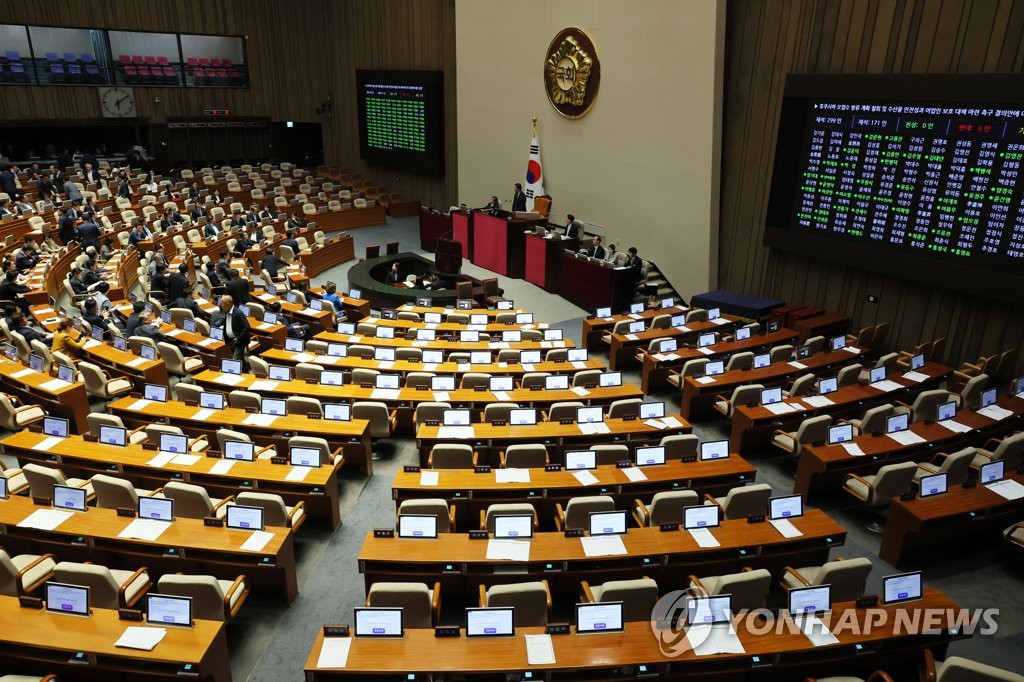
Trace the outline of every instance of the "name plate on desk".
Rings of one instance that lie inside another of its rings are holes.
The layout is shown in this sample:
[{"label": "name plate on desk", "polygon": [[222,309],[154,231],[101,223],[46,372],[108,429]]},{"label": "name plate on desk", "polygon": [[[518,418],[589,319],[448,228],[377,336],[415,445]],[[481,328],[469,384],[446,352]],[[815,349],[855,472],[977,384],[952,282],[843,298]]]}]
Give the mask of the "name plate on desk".
[{"label": "name plate on desk", "polygon": [[545,466],[545,471],[550,472],[557,472],[562,470],[561,464],[549,464]]},{"label": "name plate on desk", "polygon": [[480,465],[474,467],[474,473],[481,474],[491,473],[491,467],[488,465]]},{"label": "name plate on desk", "polygon": [[378,528],[373,530],[373,536],[376,538],[394,538],[395,534],[394,529]]}]

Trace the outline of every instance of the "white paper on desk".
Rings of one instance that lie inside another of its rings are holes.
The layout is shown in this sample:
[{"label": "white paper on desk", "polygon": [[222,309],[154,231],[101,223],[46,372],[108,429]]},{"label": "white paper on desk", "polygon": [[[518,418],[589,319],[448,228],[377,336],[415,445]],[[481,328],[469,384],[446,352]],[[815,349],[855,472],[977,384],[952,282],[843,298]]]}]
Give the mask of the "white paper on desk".
[{"label": "white paper on desk", "polygon": [[486,331],[486,325],[470,324],[466,326],[466,330],[477,331]]},{"label": "white paper on desk", "polygon": [[577,425],[582,435],[596,435],[598,432],[596,427],[597,425],[596,423],[588,422],[581,422],[577,424]]},{"label": "white paper on desk", "polygon": [[730,322],[727,318],[723,318],[719,318],[711,319],[709,322],[716,325],[722,325],[727,324]]},{"label": "white paper on desk", "polygon": [[956,433],[963,433],[971,431],[972,427],[967,426],[952,419],[941,420],[935,423],[947,429]]},{"label": "white paper on desk", "polygon": [[157,467],[161,467],[165,466],[175,457],[175,453],[171,452],[160,452],[146,463],[148,466]]},{"label": "white paper on desk", "polygon": [[316,664],[316,669],[337,668],[345,668],[353,637],[332,637],[323,639],[321,651]]},{"label": "white paper on desk", "polygon": [[131,360],[126,363],[125,362],[126,366],[136,367],[149,361],[142,357],[138,357]]},{"label": "white paper on desk", "polygon": [[586,397],[584,396],[590,395],[590,391],[585,388],[581,386],[574,386],[570,388],[571,392],[581,397]]},{"label": "white paper on desk", "polygon": [[854,443],[846,442],[848,443],[842,443],[841,445],[847,453],[852,456],[864,456],[865,454],[858,444]]},{"label": "white paper on desk", "polygon": [[425,363],[423,366],[423,371],[428,372],[434,372],[437,368],[437,363]]},{"label": "white paper on desk", "polygon": [[218,341],[211,338],[206,338],[199,341],[197,345],[205,347],[212,345]]},{"label": "white paper on desk", "polygon": [[304,480],[312,469],[314,467],[298,466],[291,466],[290,471],[285,475],[285,480],[293,482],[300,482]]},{"label": "white paper on desk", "polygon": [[475,434],[474,426],[441,426],[438,430],[438,438],[444,439],[461,440],[473,438]]},{"label": "white paper on desk", "polygon": [[556,659],[550,634],[536,634],[534,635],[525,635],[525,641],[529,665],[555,665]]},{"label": "white paper on desk", "polygon": [[[638,313],[631,313],[627,316],[635,320],[641,319],[642,315]],[[607,318],[610,319],[612,318]]]},{"label": "white paper on desk", "polygon": [[861,350],[859,348],[851,346],[846,346],[841,350],[843,350],[852,354],[860,354]]},{"label": "white paper on desk", "polygon": [[684,333],[688,333],[692,331],[690,328],[685,325],[680,325],[682,326],[677,326],[674,328]]},{"label": "white paper on desk", "polygon": [[337,356],[323,355],[317,355],[312,359],[316,364],[327,365],[332,365],[337,363],[341,359]]},{"label": "white paper on desk", "polygon": [[215,475],[225,475],[229,473],[237,460],[231,459],[220,459],[210,468],[209,473]]},{"label": "white paper on desk", "polygon": [[978,413],[996,421],[1005,419],[1013,415],[1013,412],[994,404],[978,410]]},{"label": "white paper on desk", "polygon": [[[166,331],[166,336],[172,337],[176,337],[183,333],[183,329],[174,329],[167,332]],[[95,341],[94,338],[93,341]]]},{"label": "white paper on desk", "polygon": [[315,355],[308,353],[304,352],[300,352],[293,355],[293,359],[297,362],[309,362],[315,359]]},{"label": "white paper on desk", "polygon": [[553,341],[553,347],[556,348],[565,348],[567,343],[563,340]]},{"label": "white paper on desk", "polygon": [[494,469],[496,483],[530,483],[530,471],[526,468],[510,468],[506,469]]},{"label": "white paper on desk", "polygon": [[211,417],[214,413],[214,409],[204,408],[196,411],[191,417],[192,420],[201,421],[205,421]]},{"label": "white paper on desk", "polygon": [[531,363],[525,363],[521,365],[523,366],[522,367],[525,372],[530,372],[534,371],[534,365]]},{"label": "white paper on desk", "polygon": [[273,325],[269,323],[264,322],[257,325],[257,329],[264,330],[271,328]]},{"label": "white paper on desk", "polygon": [[133,403],[126,408],[133,411],[137,411],[145,409],[153,401],[146,399],[137,399]]},{"label": "white paper on desk", "polygon": [[174,464],[184,466],[192,466],[198,462],[202,457],[198,455],[184,454],[176,454],[171,461]]},{"label": "white paper on desk", "polygon": [[450,402],[450,394],[447,392],[435,391],[433,394],[434,401],[439,402]]},{"label": "white paper on desk", "polygon": [[13,373],[10,376],[13,378],[21,378],[29,375],[35,372],[31,368],[26,368]]},{"label": "white paper on desk", "polygon": [[49,391],[58,391],[72,385],[68,382],[64,381],[60,379],[52,379],[41,384],[39,388]]},{"label": "white paper on desk", "polygon": [[903,389],[903,386],[891,380],[883,380],[868,385],[871,387],[884,392],[890,392]]},{"label": "white paper on desk", "polygon": [[419,486],[424,487],[436,487],[439,483],[439,471],[435,471],[421,470],[419,482]]},{"label": "white paper on desk", "polygon": [[243,424],[262,426],[271,426],[276,421],[277,417],[276,415],[264,414],[248,414],[243,420]]},{"label": "white paper on desk", "polygon": [[802,396],[801,400],[812,407],[817,408],[825,407],[834,404],[834,402],[826,396]]},{"label": "white paper on desk", "polygon": [[500,402],[510,402],[511,398],[507,392],[501,391],[491,391],[496,400]]},{"label": "white paper on desk", "polygon": [[47,451],[51,448],[66,439],[60,437],[47,437],[31,448],[34,450],[41,451]]},{"label": "white paper on desk", "polygon": [[171,524],[170,522],[143,518],[138,518],[132,520],[118,535],[118,537],[125,538],[138,539],[152,542],[157,540],[160,536]]},{"label": "white paper on desk", "polygon": [[235,386],[245,380],[243,376],[234,374],[222,374],[213,380],[219,384]]},{"label": "white paper on desk", "polygon": [[548,341],[541,341],[539,345],[542,348],[548,349],[552,348],[552,342]]},{"label": "white paper on desk", "polygon": [[573,477],[582,485],[587,486],[595,484],[599,482],[599,479],[592,473],[588,470],[579,470],[572,473]]},{"label": "white paper on desk", "polygon": [[789,519],[773,519],[768,522],[785,538],[791,538],[800,537],[804,534],[796,528]]},{"label": "white paper on desk", "polygon": [[787,363],[789,365],[797,369],[805,369],[808,367],[805,364],[795,360]]},{"label": "white paper on desk", "polygon": [[350,335],[349,338],[349,342],[352,343],[358,343],[364,338],[360,335]]},{"label": "white paper on desk", "polygon": [[695,382],[704,385],[716,382],[715,376],[703,376],[695,378]]},{"label": "white paper on desk", "polygon": [[794,412],[795,408],[791,404],[783,402],[777,402],[765,405],[764,406],[766,409],[773,414],[778,415]]},{"label": "white paper on desk", "polygon": [[648,426],[661,430],[667,427],[662,421],[652,418],[644,421],[643,423]]},{"label": "white paper on desk", "polygon": [[241,546],[240,548],[245,551],[260,552],[274,537],[274,533],[263,531],[254,531],[249,537]]},{"label": "white paper on desk", "polygon": [[523,541],[499,539],[491,539],[488,543],[486,554],[487,560],[504,560],[520,562],[528,562],[530,553],[530,541]]},{"label": "white paper on desk", "polygon": [[587,557],[624,555],[628,553],[627,552],[620,535],[600,535],[598,536],[589,536],[580,538],[584,552]]},{"label": "white paper on desk", "polygon": [[73,515],[73,512],[51,509],[40,509],[33,512],[16,525],[19,527],[32,528],[47,531],[52,531]]},{"label": "white paper on desk", "polygon": [[96,346],[101,345],[101,342],[91,338],[86,340],[84,347],[86,349],[90,349]]},{"label": "white paper on desk", "polygon": [[907,430],[886,434],[890,438],[902,445],[907,446],[926,442],[926,439],[915,433]]},{"label": "white paper on desk", "polygon": [[688,638],[694,645],[693,651],[696,656],[702,656],[720,654],[743,654],[745,650],[731,623],[714,625],[701,624],[688,627],[686,633]]},{"label": "white paper on desk", "polygon": [[574,361],[570,363],[575,369],[580,369],[578,370],[586,369],[587,365],[586,366],[586,362],[580,361]]},{"label": "white paper on desk", "polygon": [[376,388],[371,393],[371,398],[377,400],[397,400],[400,395],[400,389],[384,389]]},{"label": "white paper on desk", "polygon": [[928,375],[915,371],[910,371],[903,374],[903,378],[918,383],[922,382],[928,379],[930,377]]},{"label": "white paper on desk", "polygon": [[640,468],[631,466],[621,469],[622,473],[632,482],[639,482],[648,480],[648,478]]},{"label": "white paper on desk", "polygon": [[720,543],[714,536],[710,529],[704,528],[693,528],[688,530],[688,531],[700,548],[708,548],[719,547]]},{"label": "white paper on desk", "polygon": [[637,341],[639,337],[635,334],[631,333],[627,333],[626,335],[625,333],[625,338],[631,341]]},{"label": "white paper on desk", "polygon": [[681,355],[680,357],[677,353],[672,352],[664,355],[665,359],[669,361],[672,361],[680,359]]},{"label": "white paper on desk", "polygon": [[824,646],[838,643],[839,641],[830,631],[825,623],[815,616],[811,615],[797,619],[802,632],[808,639],[814,647]]},{"label": "white paper on desk", "polygon": [[124,632],[121,636],[115,643],[116,647],[128,648],[141,650],[150,651],[163,639],[166,634],[166,628],[152,627],[130,626]]},{"label": "white paper on desk", "polygon": [[661,353],[656,353],[651,356],[657,361],[660,362],[664,362],[668,359],[666,355]]},{"label": "white paper on desk", "polygon": [[1008,500],[1015,500],[1024,497],[1024,486],[1015,480],[1011,479],[1003,479],[1003,480],[988,484],[985,487]]},{"label": "white paper on desk", "polygon": [[411,342],[411,346],[414,347],[426,347],[428,344],[428,342],[424,340],[415,340]]},{"label": "white paper on desk", "polygon": [[604,422],[595,422],[591,424],[594,428],[594,434],[610,434],[610,427]]},{"label": "white paper on desk", "polygon": [[706,347],[700,347],[696,350],[701,353],[705,355],[710,355],[714,354],[714,350],[710,348],[705,346]]},{"label": "white paper on desk", "polygon": [[680,428],[684,425],[675,418],[676,417],[671,416],[666,416],[661,419],[662,423],[664,424],[666,428]]}]

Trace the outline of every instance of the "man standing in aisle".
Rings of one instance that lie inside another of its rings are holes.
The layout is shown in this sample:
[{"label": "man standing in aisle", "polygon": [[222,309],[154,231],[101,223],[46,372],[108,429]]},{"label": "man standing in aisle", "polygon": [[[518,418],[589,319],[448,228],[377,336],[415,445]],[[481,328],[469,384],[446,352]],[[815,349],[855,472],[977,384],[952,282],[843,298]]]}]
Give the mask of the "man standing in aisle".
[{"label": "man standing in aisle", "polygon": [[247,353],[250,336],[250,328],[247,318],[234,304],[233,297],[226,295],[221,297],[219,305],[221,313],[218,320],[214,321],[215,326],[221,326],[224,330],[225,339],[233,350],[233,358],[241,362],[243,370],[248,372]]}]

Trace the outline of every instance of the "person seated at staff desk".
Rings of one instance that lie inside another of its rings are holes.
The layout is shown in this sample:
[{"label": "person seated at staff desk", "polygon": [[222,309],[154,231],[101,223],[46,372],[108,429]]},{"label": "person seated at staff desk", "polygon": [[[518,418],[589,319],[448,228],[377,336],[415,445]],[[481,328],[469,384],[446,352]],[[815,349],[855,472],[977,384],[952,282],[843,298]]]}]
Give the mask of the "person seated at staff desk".
[{"label": "person seated at staff desk", "polygon": [[497,216],[501,209],[500,202],[496,196],[492,195],[489,202],[480,210],[488,213],[493,216]]},{"label": "person seated at staff desk", "polygon": [[397,262],[393,263],[385,279],[385,283],[394,286],[398,286],[402,281]]},{"label": "person seated at staff desk", "polygon": [[59,352],[64,354],[73,360],[80,360],[80,352],[85,346],[88,337],[84,334],[72,335],[72,330],[74,323],[71,318],[65,317],[60,320],[52,338],[51,353]]},{"label": "person seated at staff desk", "polygon": [[605,249],[601,244],[602,240],[601,236],[595,236],[591,248],[587,249],[585,252],[587,256],[600,260],[604,260],[606,253]]}]

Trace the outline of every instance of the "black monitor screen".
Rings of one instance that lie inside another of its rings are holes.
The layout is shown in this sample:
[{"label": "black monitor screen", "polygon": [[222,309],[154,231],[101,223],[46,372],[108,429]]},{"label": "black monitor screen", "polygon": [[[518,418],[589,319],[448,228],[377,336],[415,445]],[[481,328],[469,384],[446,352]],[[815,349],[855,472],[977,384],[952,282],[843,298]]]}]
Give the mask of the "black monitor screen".
[{"label": "black monitor screen", "polygon": [[444,173],[443,75],[442,71],[394,71],[356,70],[356,80],[360,137],[360,156],[368,162],[428,175],[440,175]]},{"label": "black monitor screen", "polygon": [[895,272],[925,282],[1013,300],[1024,279],[1024,214],[1019,209],[1024,198],[1024,79],[1019,75],[976,75],[853,76],[790,75],[786,80],[764,240],[768,246],[884,272]]}]

